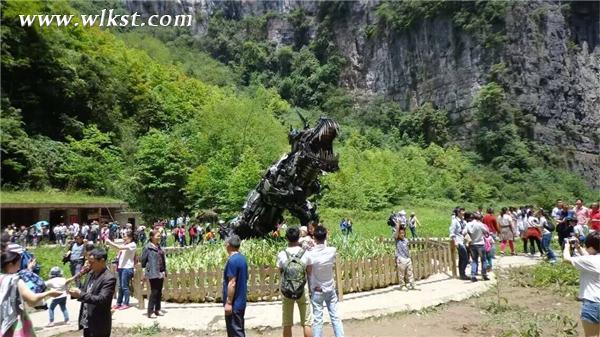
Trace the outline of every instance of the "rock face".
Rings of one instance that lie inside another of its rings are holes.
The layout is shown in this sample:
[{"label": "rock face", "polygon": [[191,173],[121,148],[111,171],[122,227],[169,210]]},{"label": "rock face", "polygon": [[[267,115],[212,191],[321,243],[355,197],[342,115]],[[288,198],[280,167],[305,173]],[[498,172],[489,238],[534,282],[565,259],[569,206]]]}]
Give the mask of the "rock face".
[{"label": "rock face", "polygon": [[[513,2],[508,8],[504,21],[505,41],[500,48],[487,48],[473,35],[455,27],[450,18],[442,16],[425,19],[410,29],[402,32],[385,31],[369,36],[368,31],[376,22],[375,9],[380,1],[358,1],[342,3],[339,10],[340,15],[332,24],[336,44],[348,61],[341,77],[341,84],[363,96],[384,95],[398,102],[403,108],[408,110],[427,102],[447,111],[454,128],[454,141],[466,147],[470,146],[472,137],[468,127],[473,124],[473,99],[482,85],[487,83],[492,66],[503,63],[505,70],[499,81],[506,88],[509,101],[519,108],[530,125],[525,132],[529,138],[546,145],[565,156],[569,168],[583,175],[592,186],[600,187],[600,73],[600,10],[598,2],[572,2],[567,9],[562,2],[539,1]],[[193,14],[195,18],[194,34],[204,34],[212,14],[220,11],[227,17],[238,19],[251,15],[276,14],[268,22],[268,38],[279,45],[289,44],[293,35],[293,28],[286,19],[286,14],[301,6],[314,24],[310,32],[313,36],[318,22],[319,1],[216,1],[204,0],[140,1],[124,0],[129,10],[147,13]]]}]

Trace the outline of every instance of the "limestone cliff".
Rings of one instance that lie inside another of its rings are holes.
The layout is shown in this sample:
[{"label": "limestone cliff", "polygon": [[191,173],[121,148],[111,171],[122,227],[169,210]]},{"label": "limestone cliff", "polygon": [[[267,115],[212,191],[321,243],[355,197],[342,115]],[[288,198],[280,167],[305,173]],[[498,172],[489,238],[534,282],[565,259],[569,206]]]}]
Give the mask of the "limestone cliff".
[{"label": "limestone cliff", "polygon": [[[357,1],[340,4],[338,18],[331,23],[335,37],[335,43],[348,62],[340,79],[342,84],[361,97],[384,95],[393,99],[407,110],[427,102],[447,111],[455,131],[454,141],[468,148],[472,136],[468,130],[473,123],[473,99],[480,87],[488,81],[492,67],[501,64],[504,70],[498,79],[507,90],[510,101],[520,109],[529,126],[524,131],[529,138],[552,147],[565,156],[569,167],[585,176],[592,185],[600,187],[600,62],[600,10],[598,2],[571,2],[565,11],[565,2],[545,1],[514,2],[509,5],[503,23],[504,41],[500,47],[487,47],[476,36],[457,27],[448,16],[441,15],[421,20],[409,29],[401,31],[386,31],[369,34],[377,22],[375,11],[380,1]],[[316,1],[211,1],[207,0],[139,1],[125,0],[128,10],[149,13],[193,14],[195,18],[193,33],[203,35],[213,13],[220,10],[226,17],[238,19],[251,15],[276,14],[270,17],[268,24],[268,38],[279,45],[292,43],[293,28],[285,15],[297,7],[303,7],[311,23],[310,35],[314,35],[319,22],[318,14],[320,3]]]}]

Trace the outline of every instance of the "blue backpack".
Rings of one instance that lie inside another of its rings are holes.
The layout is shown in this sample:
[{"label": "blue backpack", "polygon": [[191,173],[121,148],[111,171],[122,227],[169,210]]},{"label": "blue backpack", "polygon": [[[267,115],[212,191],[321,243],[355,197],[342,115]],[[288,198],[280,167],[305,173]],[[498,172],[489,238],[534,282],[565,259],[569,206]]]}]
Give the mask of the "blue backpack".
[{"label": "blue backpack", "polygon": [[31,291],[35,293],[40,293],[45,292],[46,288],[44,280],[38,275],[27,269],[24,269],[18,272],[20,277]]}]

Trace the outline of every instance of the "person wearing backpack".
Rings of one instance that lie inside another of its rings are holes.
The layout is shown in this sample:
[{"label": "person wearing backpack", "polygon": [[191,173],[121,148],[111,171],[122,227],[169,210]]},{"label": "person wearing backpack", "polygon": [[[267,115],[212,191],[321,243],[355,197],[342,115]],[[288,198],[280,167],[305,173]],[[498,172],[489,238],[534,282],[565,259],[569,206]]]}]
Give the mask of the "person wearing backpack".
[{"label": "person wearing backpack", "polygon": [[539,222],[542,227],[542,245],[543,249],[546,253],[549,262],[553,264],[556,263],[556,256],[551,247],[551,242],[553,233],[555,229],[555,225],[553,223],[551,218],[547,218],[544,209],[539,209],[538,214]]},{"label": "person wearing backpack", "polygon": [[283,337],[292,337],[292,331],[294,304],[297,304],[300,314],[300,322],[303,327],[304,337],[312,337],[312,314],[309,302],[309,295],[306,289],[307,277],[311,272],[311,261],[309,255],[302,248],[299,243],[300,232],[298,228],[294,227],[287,228],[286,237],[288,243],[288,247],[277,254],[277,265],[281,274],[282,312]]}]

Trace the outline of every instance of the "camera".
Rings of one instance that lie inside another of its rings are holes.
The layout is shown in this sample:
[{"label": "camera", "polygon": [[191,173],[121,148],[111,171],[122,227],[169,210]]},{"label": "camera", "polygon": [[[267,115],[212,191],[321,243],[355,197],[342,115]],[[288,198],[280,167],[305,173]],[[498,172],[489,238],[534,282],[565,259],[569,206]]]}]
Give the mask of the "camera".
[{"label": "camera", "polygon": [[567,243],[571,245],[572,246],[576,245],[580,242],[579,241],[577,238],[573,238],[574,237],[570,238],[565,238],[564,240],[565,244]]}]

